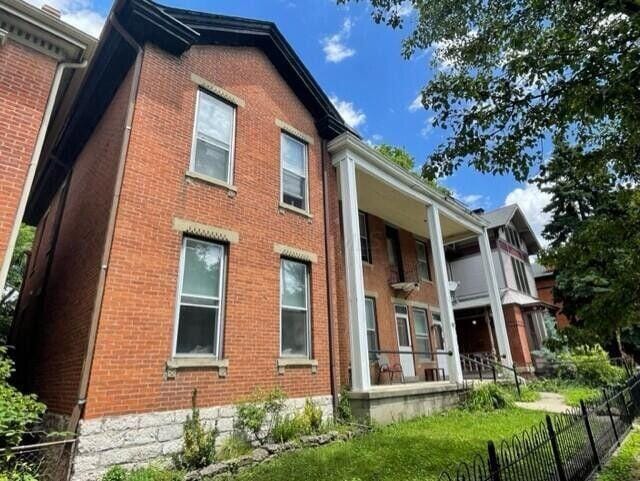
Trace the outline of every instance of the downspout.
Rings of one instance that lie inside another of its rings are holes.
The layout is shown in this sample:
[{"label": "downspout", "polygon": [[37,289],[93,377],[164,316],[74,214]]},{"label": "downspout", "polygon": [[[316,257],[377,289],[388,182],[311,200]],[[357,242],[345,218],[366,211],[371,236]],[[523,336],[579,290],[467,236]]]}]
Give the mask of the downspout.
[{"label": "downspout", "polygon": [[20,200],[16,211],[7,249],[0,270],[0,294],[4,291],[5,286],[15,246],[31,189],[42,150],[45,138],[48,130],[63,74],[66,69],[85,69],[89,61],[85,60],[79,63],[65,62],[58,63],[54,76],[53,81],[34,148],[23,187]]},{"label": "downspout", "polygon": [[92,312],[88,343],[82,370],[77,403],[73,411],[69,424],[69,431],[76,432],[86,403],[90,373],[94,355],[96,338],[106,282],[106,278],[114,235],[116,218],[123,181],[125,161],[127,157],[138,90],[142,65],[143,49],[129,34],[120,23],[112,11],[109,17],[109,21],[113,27],[136,52],[136,56],[126,115],[125,125],[118,163],[112,203],[110,209],[95,300]]},{"label": "downspout", "polygon": [[332,277],[329,272],[333,272],[329,258],[329,224],[330,220],[329,215],[329,202],[328,187],[326,149],[326,140],[323,139],[321,143],[321,158],[323,173],[322,180],[323,196],[324,234],[325,264],[327,293],[328,327],[329,358],[330,384],[334,413],[338,405],[338,390],[336,385],[334,359],[333,306],[333,296]]}]

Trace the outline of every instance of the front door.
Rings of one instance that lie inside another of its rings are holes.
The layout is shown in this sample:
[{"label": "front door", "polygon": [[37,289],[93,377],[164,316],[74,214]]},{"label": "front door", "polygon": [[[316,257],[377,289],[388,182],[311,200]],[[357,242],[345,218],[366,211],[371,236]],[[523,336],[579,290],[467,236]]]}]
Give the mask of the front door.
[{"label": "front door", "polygon": [[401,305],[395,305],[395,313],[398,347],[400,362],[404,376],[407,377],[414,377],[415,375],[414,360],[412,352],[411,335],[410,333],[408,311],[407,306]]},{"label": "front door", "polygon": [[449,357],[445,340],[441,318],[439,313],[431,311],[432,319],[432,327],[433,331],[438,368],[442,369],[442,373],[445,379],[449,379]]}]

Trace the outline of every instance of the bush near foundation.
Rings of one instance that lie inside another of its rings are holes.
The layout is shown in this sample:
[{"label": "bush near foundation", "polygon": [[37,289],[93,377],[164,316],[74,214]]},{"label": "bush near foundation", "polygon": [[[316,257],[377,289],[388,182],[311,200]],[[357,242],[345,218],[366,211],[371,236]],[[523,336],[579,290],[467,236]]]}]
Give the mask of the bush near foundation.
[{"label": "bush near foundation", "polygon": [[272,438],[273,429],[280,417],[284,407],[285,395],[278,387],[269,391],[265,391],[258,389],[236,406],[237,415],[235,427],[238,432],[243,434],[250,440],[255,440],[261,445]]},{"label": "bush near foundation", "polygon": [[194,388],[192,396],[192,413],[187,418],[184,424],[183,439],[183,450],[172,458],[176,467],[187,469],[197,469],[208,465],[212,463],[215,457],[215,444],[218,433],[217,429],[207,429],[203,424],[200,418],[200,413],[197,407],[197,390]]},{"label": "bush near foundation", "polygon": [[514,407],[514,397],[511,392],[497,384],[485,384],[478,388],[470,391],[462,404],[463,409],[471,411],[489,411]]},{"label": "bush near foundation", "polygon": [[557,376],[562,379],[575,381],[586,386],[599,387],[612,386],[623,382],[626,376],[625,370],[621,367],[615,366],[611,363],[608,353],[599,345],[593,346],[580,346],[558,356],[559,364]]}]

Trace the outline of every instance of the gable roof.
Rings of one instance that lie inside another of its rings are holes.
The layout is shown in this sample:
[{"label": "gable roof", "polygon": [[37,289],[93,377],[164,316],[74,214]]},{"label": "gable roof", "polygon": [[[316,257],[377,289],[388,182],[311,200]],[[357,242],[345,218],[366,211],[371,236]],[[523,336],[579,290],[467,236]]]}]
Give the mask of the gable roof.
[{"label": "gable roof", "polygon": [[[256,47],[264,52],[314,118],[317,129],[322,137],[329,140],[344,132],[350,131],[357,136],[346,124],[335,107],[273,22],[212,14],[163,6],[150,0],[117,0],[113,7],[109,18],[115,16],[129,35],[141,45],[150,42],[178,57],[193,45],[223,45]],[[66,121],[64,130],[55,141],[54,146],[41,160],[25,214],[25,222],[33,224],[38,222],[107,108],[121,83],[135,60],[135,52],[108,21],[104,28],[97,49],[75,101],[71,113]]]},{"label": "gable roof", "polygon": [[512,223],[525,243],[529,254],[535,254],[542,248],[536,235],[521,209],[517,204],[511,204],[483,214],[483,216],[489,224],[488,229],[503,227],[502,226]]}]

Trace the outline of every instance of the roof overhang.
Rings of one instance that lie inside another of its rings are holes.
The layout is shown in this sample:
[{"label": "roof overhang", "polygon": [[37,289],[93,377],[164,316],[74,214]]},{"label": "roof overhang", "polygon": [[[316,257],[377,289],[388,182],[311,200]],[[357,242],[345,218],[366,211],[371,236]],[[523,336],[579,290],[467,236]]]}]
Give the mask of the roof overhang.
[{"label": "roof overhang", "polygon": [[141,44],[152,43],[177,57],[194,45],[223,45],[257,47],[264,52],[312,115],[319,133],[322,137],[329,140],[345,132],[357,135],[345,123],[334,106],[274,24],[270,22],[223,16],[162,6],[149,0],[118,0],[113,7],[108,21],[103,30],[97,50],[87,72],[86,77],[65,124],[65,128],[56,139],[46,158],[41,160],[25,215],[25,221],[32,224],[37,223],[64,180],[134,62],[136,53],[112,26],[111,17],[115,16],[131,37]]},{"label": "roof overhang", "polygon": [[518,233],[525,243],[529,254],[534,255],[539,252],[542,248],[533,229],[519,206],[516,203],[516,207],[513,212],[507,223],[510,222],[516,227]]}]

